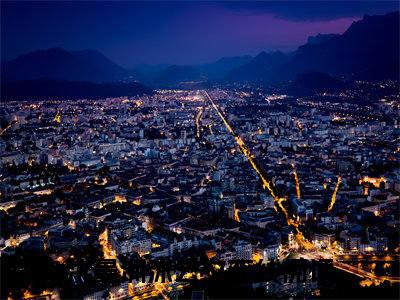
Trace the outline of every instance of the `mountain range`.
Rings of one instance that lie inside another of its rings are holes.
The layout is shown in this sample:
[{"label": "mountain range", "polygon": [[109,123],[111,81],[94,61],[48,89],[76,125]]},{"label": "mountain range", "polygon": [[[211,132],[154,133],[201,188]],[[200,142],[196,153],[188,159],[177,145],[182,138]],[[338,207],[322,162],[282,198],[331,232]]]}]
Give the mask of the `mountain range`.
[{"label": "mountain range", "polygon": [[273,79],[274,75],[274,70],[282,65],[289,60],[290,56],[279,51],[274,52],[269,52],[271,53],[262,52],[252,59],[246,63],[238,67],[234,68],[224,77],[224,81],[232,82],[265,82]]},{"label": "mountain range", "polygon": [[[379,16],[366,16],[362,19],[353,23],[343,34],[321,34],[309,38],[307,43],[291,53],[273,52],[262,52],[254,57],[250,56],[227,57],[208,64],[180,66],[176,65],[147,65],[137,66],[129,70],[114,63],[96,50],[70,51],[59,48],[54,48],[32,52],[1,64],[2,86],[13,84],[13,88],[3,89],[3,91],[18,91],[15,88],[19,81],[26,88],[28,82],[50,80],[60,85],[62,81],[66,81],[66,86],[71,86],[72,82],[86,82],[86,86],[101,85],[108,84],[108,88],[113,87],[111,94],[115,94],[117,88],[122,87],[121,92],[126,92],[124,83],[136,81],[151,87],[174,87],[189,82],[207,82],[229,83],[238,82],[272,84],[300,78],[311,80],[318,80],[325,83],[334,81],[328,80],[326,76],[347,78],[351,80],[358,79],[378,80],[383,79],[398,79],[399,73],[399,11]],[[134,88],[139,94],[149,90],[137,82],[129,88]],[[309,73],[304,77],[298,76],[303,73]]]},{"label": "mountain range", "polygon": [[32,80],[41,79],[64,80],[100,82],[111,82],[120,80],[129,76],[129,72],[122,67],[116,64],[107,58],[101,53],[95,50],[70,51],[60,48],[52,48],[48,49],[35,51],[18,57],[2,64],[2,72],[7,82],[19,80]]},{"label": "mountain range", "polygon": [[355,22],[341,35],[333,37],[317,44],[306,44],[298,49],[291,60],[282,67],[286,70],[279,70],[291,77],[301,72],[310,71],[317,71],[326,73],[336,76],[346,76],[358,79],[374,79],[397,78],[399,73],[399,12],[389,14],[382,16],[365,16],[362,20]]},{"label": "mountain range", "polygon": [[[300,47],[291,54],[286,54],[278,53],[263,54],[260,58],[261,54],[245,65],[232,71],[225,79],[229,81],[250,82],[261,81],[265,83],[273,83],[295,79],[297,75],[306,72],[319,72],[328,74],[332,76],[343,76],[349,79],[366,79],[370,80],[391,79],[398,79],[399,73],[399,11],[381,16],[365,16],[362,20],[355,22],[342,34],[319,35],[308,38],[308,43]],[[271,59],[272,55],[277,55],[277,59]],[[274,64],[269,61],[274,60]]]}]

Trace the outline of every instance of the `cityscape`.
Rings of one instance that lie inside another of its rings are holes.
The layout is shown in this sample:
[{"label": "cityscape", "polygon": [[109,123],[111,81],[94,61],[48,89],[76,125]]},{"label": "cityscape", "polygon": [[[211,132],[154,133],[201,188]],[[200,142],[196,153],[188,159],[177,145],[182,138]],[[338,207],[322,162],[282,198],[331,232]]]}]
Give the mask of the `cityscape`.
[{"label": "cityscape", "polygon": [[[314,7],[315,17],[326,18],[318,8],[329,7],[343,18],[358,17],[343,28],[308,37],[305,44],[286,52],[275,50],[252,55],[220,59],[216,63],[138,64],[130,71],[115,64],[96,50],[74,51],[54,47],[23,54],[16,50],[30,45],[28,40],[9,46],[15,13],[26,15],[32,5],[41,18],[49,7],[68,19],[67,11],[75,7],[77,15],[89,5],[111,13],[119,7],[147,12],[147,6],[155,9],[157,3],[113,2],[105,6],[100,2],[8,2],[2,3],[2,48],[17,54],[2,57],[0,123],[0,222],[1,299],[134,299],[398,299],[400,295],[400,166],[399,25],[398,2],[348,2],[347,8],[337,6],[337,2],[227,2],[161,3],[177,11],[194,9],[200,16],[207,9],[222,11],[258,11],[250,18],[256,18],[265,10],[277,14],[296,11],[297,6]],[[48,15],[45,23],[63,28]],[[326,20],[331,27],[337,15]],[[304,26],[315,21],[308,15]]]}]

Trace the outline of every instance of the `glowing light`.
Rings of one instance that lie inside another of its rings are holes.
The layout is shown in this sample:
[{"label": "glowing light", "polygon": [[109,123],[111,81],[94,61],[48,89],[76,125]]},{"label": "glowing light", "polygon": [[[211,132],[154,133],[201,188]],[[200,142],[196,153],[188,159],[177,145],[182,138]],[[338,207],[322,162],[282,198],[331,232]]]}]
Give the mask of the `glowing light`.
[{"label": "glowing light", "polygon": [[366,183],[372,184],[375,188],[379,188],[382,182],[385,183],[387,182],[386,178],[382,177],[378,178],[368,177],[369,176],[364,176],[363,178],[359,180],[359,184],[368,184]]},{"label": "glowing light", "polygon": [[4,128],[5,129],[0,130],[0,136],[2,136],[10,127],[11,129],[11,124],[10,124],[8,125]]},{"label": "glowing light", "polygon": [[99,236],[99,242],[102,247],[103,253],[103,257],[106,259],[116,259],[116,255],[114,251],[112,249],[108,241],[107,229],[105,229]]},{"label": "glowing light", "polygon": [[59,110],[56,115],[53,120],[53,121],[57,123],[61,123],[61,116],[59,112]]},{"label": "glowing light", "polygon": [[145,229],[148,233],[152,233],[152,232],[154,229],[154,225],[151,218],[147,217],[146,216],[145,223]]},{"label": "glowing light", "polygon": [[200,138],[200,120],[202,115],[203,109],[204,108],[200,108],[195,120],[196,125],[196,129],[197,133],[196,134],[197,138]]},{"label": "glowing light", "polygon": [[213,264],[214,269],[216,270],[220,270],[221,268],[221,266],[217,264]]},{"label": "glowing light", "polygon": [[337,183],[334,190],[331,200],[331,202],[328,208],[328,212],[332,210],[334,205],[336,201],[337,194],[339,187],[339,186],[342,180],[342,177],[340,176],[339,175]]},{"label": "glowing light", "polygon": [[263,261],[263,256],[258,253],[254,252],[252,255],[252,259],[255,264],[259,263],[262,259]]},{"label": "glowing light", "polygon": [[294,164],[292,164],[294,177],[295,177],[296,187],[297,198],[300,200],[301,196],[299,181],[297,172],[296,168]]},{"label": "glowing light", "polygon": [[23,297],[25,299],[27,299],[32,297],[35,295],[31,294],[27,289],[25,292],[24,290]]},{"label": "glowing light", "polygon": [[386,269],[392,266],[391,265],[390,263],[389,263],[384,263],[383,268]]},{"label": "glowing light", "polygon": [[361,287],[368,287],[372,286],[373,282],[373,281],[369,279],[365,279],[363,280],[359,283]]},{"label": "glowing light", "polygon": [[209,123],[208,127],[210,131],[210,134],[213,135],[212,125],[210,124]]},{"label": "glowing light", "polygon": [[364,186],[363,194],[364,196],[368,196],[369,191],[369,187],[368,186]]},{"label": "glowing light", "polygon": [[236,204],[234,204],[234,219],[236,222],[240,222],[239,209],[236,208]]},{"label": "glowing light", "polygon": [[127,200],[125,196],[119,195],[115,195],[115,197],[113,201],[113,202],[117,202],[122,203],[127,202]]},{"label": "glowing light", "polygon": [[215,254],[217,254],[215,250],[208,250],[207,249],[206,254],[209,260],[210,259],[211,259],[217,255]]}]

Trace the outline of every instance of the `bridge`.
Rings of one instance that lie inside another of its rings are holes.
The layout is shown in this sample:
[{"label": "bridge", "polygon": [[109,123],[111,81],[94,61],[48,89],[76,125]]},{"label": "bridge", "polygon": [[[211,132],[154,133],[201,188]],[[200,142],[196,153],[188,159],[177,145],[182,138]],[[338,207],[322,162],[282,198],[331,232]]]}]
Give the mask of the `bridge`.
[{"label": "bridge", "polygon": [[400,277],[384,276],[378,276],[371,272],[366,271],[362,269],[351,265],[336,261],[334,261],[333,266],[338,269],[355,275],[362,278],[367,278],[376,282],[382,283],[381,282],[387,281],[391,283],[400,283]]},{"label": "bridge", "polygon": [[396,262],[394,261],[400,262],[400,255],[398,254],[383,255],[363,254],[348,254],[344,255],[335,255],[334,259],[337,261],[342,262]]}]

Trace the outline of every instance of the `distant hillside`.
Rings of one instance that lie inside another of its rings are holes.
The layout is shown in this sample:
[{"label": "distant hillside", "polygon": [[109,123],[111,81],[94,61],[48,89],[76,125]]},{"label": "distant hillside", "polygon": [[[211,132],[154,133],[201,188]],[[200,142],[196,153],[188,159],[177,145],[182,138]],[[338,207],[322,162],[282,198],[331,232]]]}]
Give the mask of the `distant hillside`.
[{"label": "distant hillside", "polygon": [[89,82],[82,82],[58,80],[25,80],[23,81],[17,81],[10,83],[3,83],[1,86],[1,90],[2,100],[35,99],[41,99],[54,98],[63,99],[86,98],[99,98],[125,96],[134,96],[153,93],[151,90],[138,83],[112,84],[101,84]]},{"label": "distant hillside", "polygon": [[[331,38],[326,41],[315,44],[307,44],[299,48],[289,63],[283,66],[284,70],[280,70],[281,74],[287,72],[289,76],[293,77],[297,73],[309,71],[317,71],[327,73],[333,75],[344,75],[355,78],[362,78],[366,77],[373,79],[398,78],[399,70],[399,13],[397,12],[381,16],[365,16],[362,20],[355,22],[341,35]],[[375,74],[375,70],[381,71]]]},{"label": "distant hillside", "polygon": [[181,84],[186,82],[197,81],[203,80],[200,70],[194,67],[190,66],[182,66],[174,65],[168,67],[159,73],[153,81],[153,84],[160,86],[177,86]]},{"label": "distant hillside", "polygon": [[307,44],[312,45],[314,45],[322,43],[327,41],[331,39],[339,36],[339,34],[317,34],[316,36],[312,36],[308,37],[307,42]]},{"label": "distant hillside", "polygon": [[331,92],[335,91],[340,90],[347,87],[347,83],[339,79],[323,73],[319,72],[308,72],[304,73],[301,73],[297,75],[295,80],[288,86],[287,90],[289,94],[302,95],[311,95],[320,92]]},{"label": "distant hillside", "polygon": [[210,80],[217,80],[222,79],[231,71],[236,68],[249,62],[252,58],[252,56],[246,55],[247,56],[225,57],[220,59],[214,62],[206,64],[200,65],[198,67],[203,75]]},{"label": "distant hillside", "polygon": [[42,79],[79,81],[102,82],[113,82],[129,77],[128,71],[114,63],[99,52],[94,50],[72,51],[68,51],[61,48],[51,48],[51,49],[35,51],[18,57],[10,61],[2,63],[2,81],[31,80]]},{"label": "distant hillside", "polygon": [[155,87],[168,87],[199,86],[198,83],[203,87],[205,82],[216,81],[224,78],[231,70],[248,62],[253,58],[250,56],[238,56],[236,57],[225,57],[218,60],[217,61],[204,64],[182,66],[180,65],[139,65],[132,68],[131,73],[134,78],[136,78],[147,85]]},{"label": "distant hillside", "polygon": [[270,80],[274,75],[273,70],[278,68],[288,61],[289,56],[279,51],[274,52],[269,52],[271,53],[262,52],[245,64],[234,69],[226,75],[225,79],[228,81],[239,81],[260,82],[264,82]]},{"label": "distant hillside", "polygon": [[134,78],[145,84],[151,84],[152,81],[160,75],[160,73],[170,66],[171,65],[161,64],[154,65],[146,64],[140,64],[130,69],[130,72],[133,78]]},{"label": "distant hillside", "polygon": [[230,82],[254,82],[273,83],[286,81],[296,78],[297,74],[308,72],[317,72],[324,73],[334,76],[343,76],[353,79],[367,79],[371,80],[392,79],[399,79],[399,11],[380,16],[365,16],[362,20],[355,22],[341,35],[332,34],[326,35],[319,35],[309,38],[308,43],[300,47],[289,57],[281,53],[261,53],[249,62],[235,69],[226,76],[226,80]]}]

